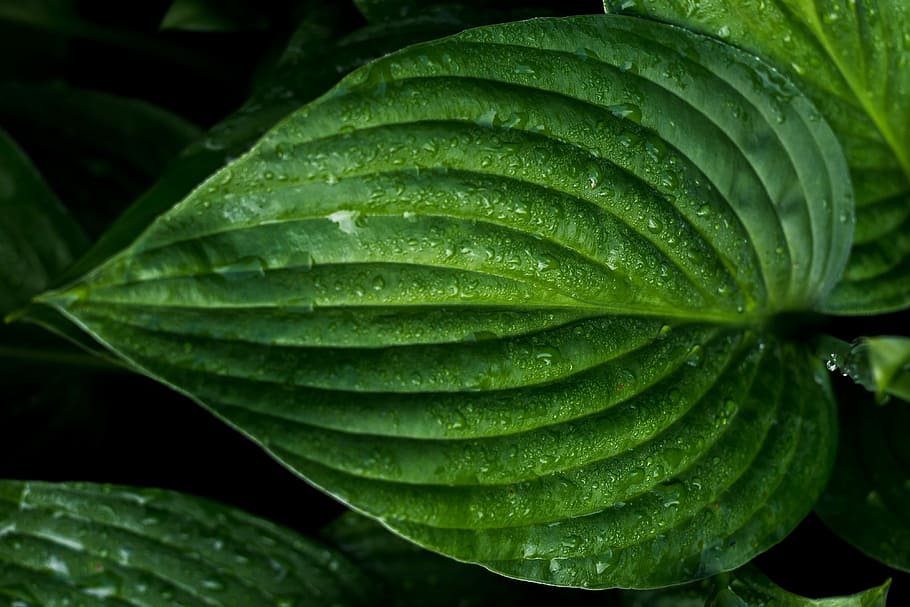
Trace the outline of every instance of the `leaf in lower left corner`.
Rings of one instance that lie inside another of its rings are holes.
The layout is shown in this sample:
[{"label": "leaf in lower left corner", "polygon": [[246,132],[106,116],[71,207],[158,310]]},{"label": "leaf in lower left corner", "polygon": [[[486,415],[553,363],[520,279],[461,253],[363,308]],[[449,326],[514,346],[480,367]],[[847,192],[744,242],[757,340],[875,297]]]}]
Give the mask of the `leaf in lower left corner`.
[{"label": "leaf in lower left corner", "polygon": [[200,498],[167,491],[78,483],[55,484],[38,482],[0,481],[0,602],[6,600],[38,606],[73,605],[110,605],[151,607],[233,605],[248,607],[302,607],[330,605],[345,607],[368,605],[372,590],[368,578],[341,553],[317,541],[235,509]]}]

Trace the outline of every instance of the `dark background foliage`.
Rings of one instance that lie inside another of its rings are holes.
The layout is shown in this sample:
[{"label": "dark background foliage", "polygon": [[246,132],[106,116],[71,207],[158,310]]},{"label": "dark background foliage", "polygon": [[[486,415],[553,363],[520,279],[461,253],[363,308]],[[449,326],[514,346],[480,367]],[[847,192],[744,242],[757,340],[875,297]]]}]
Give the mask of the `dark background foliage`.
[{"label": "dark background foliage", "polygon": [[[170,4],[167,0],[122,3],[76,2],[16,2],[0,0],[0,86],[0,106],[0,125],[18,142],[93,240],[131,201],[152,185],[166,163],[179,149],[143,149],[144,141],[132,142],[144,163],[129,163],[129,154],[103,129],[68,128],[72,123],[90,119],[55,101],[55,87],[61,84],[144,100],[174,113],[206,130],[243,104],[264,67],[274,62],[305,13],[308,3],[256,2],[237,13],[237,31],[203,32],[159,29]],[[4,326],[0,328],[0,379],[4,387],[0,412],[0,478],[60,481],[79,480],[166,488],[214,498],[311,535],[345,508],[300,480],[248,440],[181,395],[145,378],[107,366],[38,328]],[[889,605],[910,605],[910,576],[875,563],[829,532],[815,515],[810,515],[789,538],[756,560],[766,574],[788,590],[810,596],[853,593],[894,577]],[[888,334],[907,324],[907,312],[883,317],[827,320],[823,329],[847,341],[863,334]],[[478,4],[537,10],[559,15],[601,12],[601,3],[595,0],[562,0],[558,2],[487,2]],[[586,604],[605,604],[597,594],[540,587],[538,596],[563,601],[570,596]],[[343,33],[365,26],[365,21],[352,3],[336,2]],[[49,16],[27,22],[10,15],[9,6],[33,4],[32,14]],[[845,399],[864,397],[848,380],[836,379],[838,390]],[[13,344],[37,352],[52,352],[27,359],[3,344]],[[44,106],[34,107],[34,85],[45,87]],[[24,85],[30,92],[18,100],[11,92]]]}]

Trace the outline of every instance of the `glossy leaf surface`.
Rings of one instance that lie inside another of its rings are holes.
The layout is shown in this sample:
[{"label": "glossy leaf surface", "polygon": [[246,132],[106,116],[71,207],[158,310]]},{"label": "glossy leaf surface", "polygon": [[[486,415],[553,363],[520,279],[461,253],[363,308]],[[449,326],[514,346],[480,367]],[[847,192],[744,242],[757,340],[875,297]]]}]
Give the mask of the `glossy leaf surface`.
[{"label": "glossy leaf surface", "polygon": [[81,229],[67,212],[19,147],[4,131],[0,129],[0,317],[28,301],[30,297],[48,288],[53,278],[69,264],[87,245],[87,240]]},{"label": "glossy leaf surface", "polygon": [[172,492],[86,484],[56,484],[0,480],[0,599],[27,606],[85,605],[187,606],[368,605],[371,587],[358,568],[337,551],[256,517],[209,501]]},{"label": "glossy leaf surface", "polygon": [[680,0],[606,0],[607,10],[626,10],[666,20],[714,35],[760,54],[793,79],[816,104],[844,145],[856,191],[857,226],[853,250],[844,277],[825,306],[828,312],[843,314],[872,314],[910,307],[910,103],[910,5],[904,0],[877,0],[869,3],[850,0],[775,0],[771,1],[703,0],[696,3]]},{"label": "glossy leaf surface", "polygon": [[842,427],[836,465],[830,482],[816,507],[816,511],[825,523],[846,540],[868,555],[897,569],[910,572],[910,555],[907,550],[910,540],[910,445],[906,437],[910,434],[910,410],[905,403],[896,402],[886,407],[876,406],[871,397],[860,394],[851,398],[843,398],[841,407]]},{"label": "glossy leaf surface", "polygon": [[132,245],[72,287],[43,298],[144,372],[196,398],[313,483],[420,544],[516,577],[561,585],[647,587],[681,582],[737,567],[784,536],[811,507],[831,467],[834,421],[824,368],[804,351],[763,332],[762,323],[779,311],[810,309],[835,285],[849,250],[852,204],[845,165],[831,133],[806,99],[759,60],[707,38],[629,18],[598,16],[491,26],[391,55],[352,75],[328,95],[293,115],[146,230]]}]

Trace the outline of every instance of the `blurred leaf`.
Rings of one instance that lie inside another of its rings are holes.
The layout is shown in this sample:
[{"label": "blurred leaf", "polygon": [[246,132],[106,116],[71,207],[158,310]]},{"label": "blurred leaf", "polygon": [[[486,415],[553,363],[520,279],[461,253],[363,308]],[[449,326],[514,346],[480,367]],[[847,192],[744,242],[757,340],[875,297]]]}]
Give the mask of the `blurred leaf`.
[{"label": "blurred leaf", "polygon": [[896,569],[910,572],[910,454],[910,407],[903,405],[876,407],[870,395],[846,393],[841,399],[841,433],[836,463],[832,477],[816,508],[818,515],[835,532],[864,553]]},{"label": "blurred leaf", "polygon": [[74,0],[38,0],[16,1],[5,0],[0,3],[0,21],[16,24],[27,25],[61,33],[69,33],[80,28],[82,24],[76,13]]},{"label": "blurred leaf", "polygon": [[425,550],[401,538],[368,517],[349,511],[324,528],[321,535],[331,544],[340,550],[382,586],[385,595],[381,604],[397,607],[420,607],[427,604],[427,597],[433,597],[433,605],[437,607],[481,607],[485,605],[509,606],[526,604],[540,588],[534,585],[528,585],[494,574],[479,566],[460,562]]},{"label": "blurred leaf", "polygon": [[4,125],[41,168],[43,173],[90,234],[97,235],[126,205],[152,183],[187,144],[200,136],[199,129],[176,115],[145,102],[73,87],[60,83],[8,83],[0,83],[0,125]]},{"label": "blurred leaf", "polygon": [[72,262],[73,258],[87,247],[88,242],[82,231],[41,177],[24,153],[4,131],[0,128],[0,317],[26,302],[31,296],[47,288],[58,274]]},{"label": "blurred leaf", "polygon": [[235,509],[203,499],[167,491],[75,483],[59,484],[0,480],[0,599],[32,605],[131,605],[147,607],[182,605],[240,605],[244,607],[368,605],[373,592],[369,581],[347,558],[321,543]]},{"label": "blurred leaf", "polygon": [[254,8],[255,4],[247,0],[174,0],[162,20],[160,28],[206,32],[227,32],[258,29],[265,29],[269,24],[268,18]]}]

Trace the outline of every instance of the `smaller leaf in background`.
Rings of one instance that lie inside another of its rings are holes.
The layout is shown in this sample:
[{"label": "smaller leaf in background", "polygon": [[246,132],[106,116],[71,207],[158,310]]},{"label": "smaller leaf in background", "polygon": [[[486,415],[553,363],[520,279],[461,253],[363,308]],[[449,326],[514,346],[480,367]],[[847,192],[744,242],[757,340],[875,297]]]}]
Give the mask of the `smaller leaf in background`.
[{"label": "smaller leaf in background", "polygon": [[75,483],[61,484],[0,480],[0,598],[32,605],[133,605],[147,607],[189,605],[295,606],[368,605],[373,590],[367,577],[342,554],[314,540],[232,508],[203,499],[167,491]]},{"label": "smaller leaf in background", "polygon": [[884,607],[890,582],[852,595],[819,599],[806,598],[789,592],[780,588],[753,566],[748,565],[732,572],[687,585],[652,591],[623,593],[622,607]]},{"label": "smaller leaf in background", "polygon": [[186,30],[204,32],[228,32],[268,28],[269,23],[267,16],[254,8],[253,3],[242,0],[174,0],[162,20],[160,29]]},{"label": "smaller leaf in background", "polygon": [[910,338],[895,336],[864,337],[856,339],[850,344],[824,335],[820,340],[820,353],[826,357],[826,364],[829,370],[834,371],[839,370],[843,376],[848,376],[858,384],[875,393],[877,400],[883,404],[892,396],[905,400],[910,402]]},{"label": "smaller leaf in background", "polygon": [[852,386],[847,385],[848,392],[841,397],[841,436],[835,468],[828,486],[816,506],[816,512],[832,530],[864,553],[896,569],[910,572],[910,440],[910,407],[897,405],[876,408],[870,395],[864,394]]},{"label": "smaller leaf in background", "polygon": [[55,276],[86,248],[87,242],[85,235],[66,210],[19,147],[4,131],[0,128],[0,315],[5,314],[24,303],[33,295],[47,288]]},{"label": "smaller leaf in background", "polygon": [[124,207],[157,179],[169,162],[189,143],[199,137],[199,128],[174,114],[145,102],[58,83],[22,83],[8,82],[0,84],[0,121],[41,168],[48,181],[92,236],[99,234]]}]

